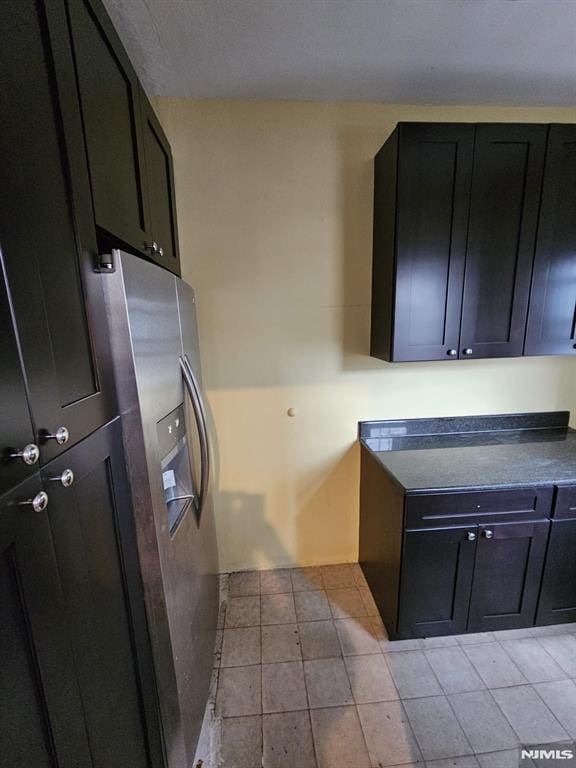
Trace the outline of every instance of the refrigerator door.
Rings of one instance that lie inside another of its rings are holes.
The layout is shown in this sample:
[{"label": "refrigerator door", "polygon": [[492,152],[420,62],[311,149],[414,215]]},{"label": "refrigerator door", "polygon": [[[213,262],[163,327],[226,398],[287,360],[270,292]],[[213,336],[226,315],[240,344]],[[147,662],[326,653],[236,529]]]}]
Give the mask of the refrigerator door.
[{"label": "refrigerator door", "polygon": [[206,695],[210,682],[219,604],[219,587],[216,575],[219,569],[213,500],[212,457],[212,443],[206,406],[202,391],[202,383],[194,291],[182,280],[176,279],[182,342],[182,356],[188,365],[193,387],[196,391],[187,400],[186,420],[195,490],[199,502],[195,508],[197,515],[197,526],[190,534],[192,557],[196,574],[194,598],[198,607],[193,630],[194,666],[197,675],[195,683],[190,690],[190,699],[194,720],[197,726],[196,741],[200,729],[206,702]]},{"label": "refrigerator door", "polygon": [[113,335],[114,365],[126,437],[125,442],[138,536],[138,545],[157,675],[163,729],[170,768],[187,768],[192,763],[207,697],[212,667],[218,608],[218,563],[211,494],[207,493],[199,515],[202,477],[207,478],[206,450],[202,451],[206,436],[200,410],[194,408],[187,395],[191,380],[199,380],[199,356],[193,291],[172,274],[129,254],[115,251],[116,274],[106,275],[109,313]]}]

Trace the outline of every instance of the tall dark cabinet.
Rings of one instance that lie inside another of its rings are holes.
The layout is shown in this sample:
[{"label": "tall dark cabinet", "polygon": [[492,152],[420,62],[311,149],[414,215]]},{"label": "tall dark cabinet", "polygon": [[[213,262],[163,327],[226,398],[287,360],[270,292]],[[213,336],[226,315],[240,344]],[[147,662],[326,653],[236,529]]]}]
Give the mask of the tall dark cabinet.
[{"label": "tall dark cabinet", "polygon": [[[0,58],[0,86],[5,106],[0,112],[0,354],[2,365],[0,386],[0,764],[16,768],[162,768],[165,757],[124,456],[122,432],[113,381],[98,243],[104,233],[119,244],[136,240],[149,218],[141,110],[141,86],[135,78],[126,111],[129,63],[121,54],[101,5],[80,0],[25,0],[0,4],[3,43]],[[96,92],[107,101],[108,109],[91,112],[80,83],[94,65],[106,61],[111,75]],[[174,228],[169,267],[177,266],[173,188],[167,204],[158,216],[163,226]],[[136,201],[130,208],[130,175],[123,172],[132,165],[137,182]],[[173,184],[168,143],[163,146],[169,163],[160,183]],[[131,141],[139,136],[138,155],[123,142],[123,128]],[[111,188],[126,204],[105,200]],[[128,113],[131,121],[129,128],[122,122]],[[93,134],[104,124],[103,136]],[[130,218],[132,228],[121,229]],[[115,147],[105,145],[113,136]]]},{"label": "tall dark cabinet", "polygon": [[123,452],[121,424],[118,417],[63,455],[49,463],[42,471],[42,481],[50,500],[46,513],[50,522],[61,581],[91,755],[94,766],[105,768],[147,768],[161,764],[162,748],[158,736],[158,723],[151,652],[148,641],[130,496]]},{"label": "tall dark cabinet", "polygon": [[11,108],[0,110],[0,239],[4,267],[14,312],[30,403],[35,442],[40,446],[40,464],[50,460],[112,418],[115,408],[112,376],[107,359],[107,333],[102,314],[102,278],[93,271],[97,250],[79,112],[64,7],[60,2],[25,0],[14,4],[2,3],[2,95]]},{"label": "tall dark cabinet", "polygon": [[390,361],[446,360],[520,356],[534,354],[576,354],[576,281],[574,275],[574,255],[576,180],[575,127],[521,124],[400,123],[375,157],[371,355]]},{"label": "tall dark cabinet", "polygon": [[67,630],[66,611],[49,519],[39,507],[43,505],[41,479],[37,473],[0,498],[0,657],[1,663],[0,686],[0,759],[2,764],[14,768],[72,768],[92,766],[90,750],[83,715],[83,704],[75,673],[74,660]]}]

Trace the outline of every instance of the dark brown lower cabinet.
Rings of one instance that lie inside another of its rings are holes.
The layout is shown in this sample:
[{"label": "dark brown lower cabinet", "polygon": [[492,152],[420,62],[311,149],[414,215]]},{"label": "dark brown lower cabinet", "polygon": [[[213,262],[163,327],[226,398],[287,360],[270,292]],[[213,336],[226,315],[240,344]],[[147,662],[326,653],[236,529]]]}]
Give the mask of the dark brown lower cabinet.
[{"label": "dark brown lower cabinet", "polygon": [[88,768],[93,765],[83,717],[83,704],[74,669],[74,661],[67,631],[65,606],[60,584],[55,551],[47,511],[35,511],[26,501],[34,498],[42,489],[40,474],[36,474],[0,499],[0,764],[10,768]]},{"label": "dark brown lower cabinet", "polygon": [[550,524],[547,520],[521,523],[500,523],[482,526],[454,527],[443,529],[410,530],[405,533],[400,588],[398,637],[417,637],[518,628],[532,625],[534,621]]},{"label": "dark brown lower cabinet", "polygon": [[[120,419],[116,419],[49,464],[42,472],[43,484],[50,498],[46,514],[49,518],[62,585],[93,768],[147,768],[162,765],[155,688],[136,548],[135,534],[124,460]],[[74,475],[73,483],[67,487],[61,482],[70,471]]]},{"label": "dark brown lower cabinet", "polygon": [[[152,664],[123,451],[120,419],[116,419],[64,453],[0,500],[0,765],[12,768],[159,768],[165,764]],[[28,502],[45,492],[48,506],[34,510]]]},{"label": "dark brown lower cabinet", "polygon": [[576,519],[569,520],[556,520],[552,521],[545,566],[542,581],[541,591],[536,621],[536,625],[545,625],[576,621]]},{"label": "dark brown lower cabinet", "polygon": [[521,523],[504,523],[479,527],[473,580],[472,584],[468,622],[468,631],[475,632],[521,628],[532,625],[534,621],[550,523],[546,520]]},{"label": "dark brown lower cabinet", "polygon": [[455,528],[407,531],[404,538],[403,563],[400,590],[399,637],[425,637],[431,635],[460,634],[466,631],[470,591],[472,580],[476,547],[474,528]]}]

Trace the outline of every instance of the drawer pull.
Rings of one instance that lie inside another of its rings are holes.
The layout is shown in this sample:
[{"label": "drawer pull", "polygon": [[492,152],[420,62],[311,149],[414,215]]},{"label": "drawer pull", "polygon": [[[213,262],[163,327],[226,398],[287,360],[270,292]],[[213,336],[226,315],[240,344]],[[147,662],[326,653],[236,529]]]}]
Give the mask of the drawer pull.
[{"label": "drawer pull", "polygon": [[492,539],[494,534],[492,530],[485,530],[483,533],[484,537],[487,539]]},{"label": "drawer pull", "polygon": [[466,537],[467,540],[470,541],[475,541],[476,539],[476,533],[474,532],[467,532]]}]

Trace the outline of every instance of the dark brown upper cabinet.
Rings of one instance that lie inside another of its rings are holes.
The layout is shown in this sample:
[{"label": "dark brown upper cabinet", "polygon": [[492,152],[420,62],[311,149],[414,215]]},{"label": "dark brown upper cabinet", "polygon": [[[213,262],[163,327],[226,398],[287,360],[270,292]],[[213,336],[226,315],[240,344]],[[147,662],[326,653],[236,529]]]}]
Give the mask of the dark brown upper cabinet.
[{"label": "dark brown upper cabinet", "polygon": [[555,354],[576,354],[576,125],[551,125],[549,134],[532,287],[525,348],[525,355]]},{"label": "dark brown upper cabinet", "polygon": [[[65,8],[62,0],[24,0],[15,4],[0,4],[1,25],[6,36],[0,53],[3,97],[11,107],[0,112],[0,243],[7,287],[29,401],[34,440],[40,447],[40,464],[49,460],[108,421],[115,413],[114,384],[107,353],[108,335],[103,309],[102,276],[93,272],[97,249],[79,107],[77,98]],[[62,427],[68,431],[68,440],[54,438]],[[16,363],[12,349],[13,382],[17,382]],[[13,443],[21,450],[25,434]],[[13,73],[25,74],[25,82]]]},{"label": "dark brown upper cabinet", "polygon": [[485,358],[522,355],[525,331],[547,131],[547,125],[486,124],[476,126],[470,207],[460,339],[460,356]]},{"label": "dark brown upper cabinet", "polygon": [[459,124],[414,124],[399,124],[375,159],[374,257],[373,266],[372,333],[371,355],[394,361],[443,359],[458,354],[469,198],[475,126]]},{"label": "dark brown upper cabinet", "polygon": [[374,228],[371,354],[387,361],[405,361],[510,357],[526,354],[576,353],[576,285],[573,241],[576,236],[576,127],[536,124],[454,124],[400,123],[375,158]]},{"label": "dark brown upper cabinet", "polygon": [[100,0],[68,0],[70,27],[75,56],[77,82],[81,105],[96,224],[107,243],[117,244],[144,255],[179,275],[179,261],[174,199],[173,171],[170,147],[147,99],[121,42]]},{"label": "dark brown upper cabinet", "polygon": [[111,235],[142,251],[152,243],[148,228],[144,178],[144,154],[140,112],[139,87],[137,76],[109,19],[100,3],[87,0],[69,0],[68,7],[89,166],[96,224]]},{"label": "dark brown upper cabinet", "polygon": [[153,242],[152,253],[154,260],[179,275],[180,270],[175,200],[173,163],[170,145],[150,104],[142,89],[141,91],[141,110],[143,126],[146,168],[146,183],[148,191],[150,229]]}]

